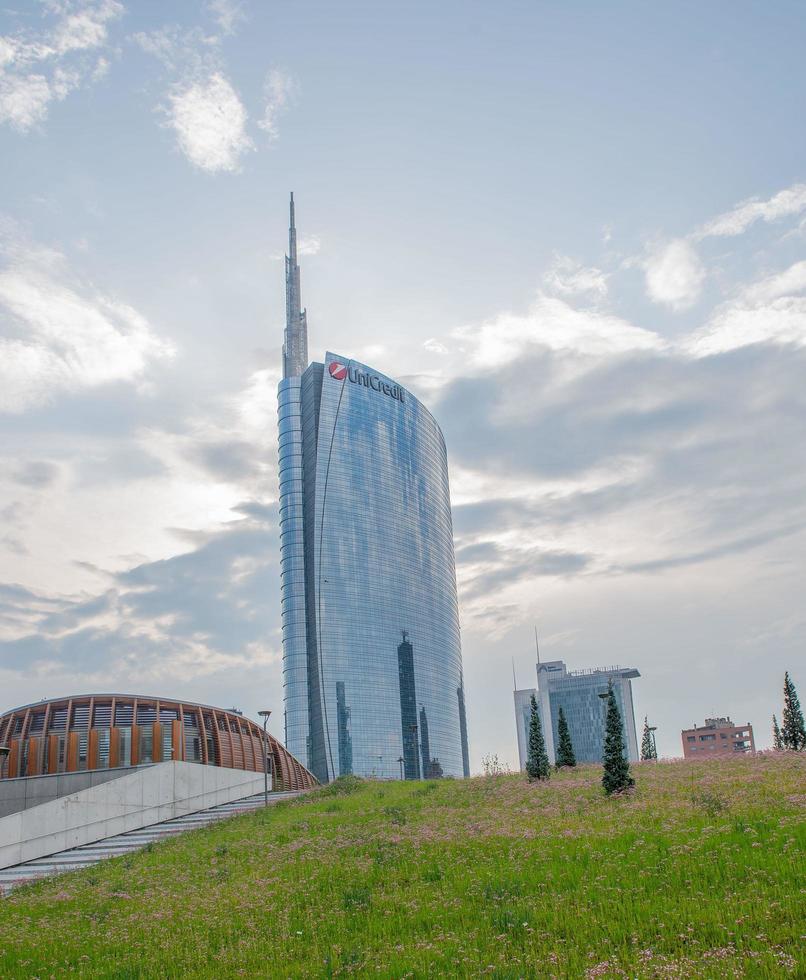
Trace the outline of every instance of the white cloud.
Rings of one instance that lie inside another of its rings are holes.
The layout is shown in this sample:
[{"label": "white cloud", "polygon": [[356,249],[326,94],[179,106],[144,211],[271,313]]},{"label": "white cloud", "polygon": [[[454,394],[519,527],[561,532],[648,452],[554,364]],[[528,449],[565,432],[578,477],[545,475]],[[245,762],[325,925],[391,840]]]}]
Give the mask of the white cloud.
[{"label": "white cloud", "polygon": [[447,354],[449,349],[442,343],[434,338],[428,338],[423,344],[424,349],[432,353],[441,354]]},{"label": "white cloud", "polygon": [[64,14],[56,29],[53,42],[58,54],[64,54],[68,52],[96,48],[106,43],[108,30],[107,26],[109,22],[121,16],[124,10],[123,5],[115,0],[98,0],[80,5],[71,11],[70,7],[64,8]]},{"label": "white cloud", "polygon": [[706,356],[758,343],[768,342],[806,346],[806,297],[789,297],[778,298],[769,304],[755,307],[739,305],[725,307],[716,313],[701,331],[694,334],[687,343],[687,349],[696,356]]},{"label": "white cloud", "polygon": [[[796,184],[779,192],[766,201],[748,200],[707,222],[688,236],[659,244],[649,250],[648,256],[641,258],[631,258],[625,261],[623,267],[639,266],[645,270],[647,296],[653,301],[677,311],[690,309],[700,297],[707,274],[694,244],[710,237],[730,237],[740,235],[756,222],[761,221],[768,223],[806,211],[806,184]],[[556,267],[549,275],[549,281],[559,280],[559,287],[554,283],[555,291],[564,292],[562,270]],[[759,288],[777,288],[773,283]],[[800,272],[796,270],[791,275],[799,276]],[[787,290],[788,286],[784,283],[780,288]]]},{"label": "white cloud", "polygon": [[479,326],[457,328],[451,335],[464,344],[463,351],[469,355],[473,365],[486,368],[503,365],[516,359],[530,348],[541,347],[556,351],[565,351],[589,355],[604,355],[631,351],[660,349],[665,345],[657,334],[635,326],[618,317],[593,310],[578,309],[561,299],[540,293],[526,314],[503,313]]},{"label": "white cloud", "polygon": [[[186,31],[176,25],[167,25],[156,31],[134,35],[135,42],[147,53],[159,59],[176,81],[167,98],[167,106],[162,107],[177,135],[180,148],[192,164],[210,173],[238,171],[244,153],[255,148],[247,129],[248,113],[243,101],[227,77],[222,56],[222,40],[226,34],[232,33],[241,16],[241,4],[227,0],[212,0],[206,8],[215,18],[221,33],[207,33],[197,26]],[[279,116],[290,100],[294,86],[293,79],[275,68],[266,75],[263,88],[265,104],[258,126],[273,139],[278,135],[277,123]],[[311,252],[301,254],[315,254],[319,246],[317,238],[306,240]]]},{"label": "white cloud", "polygon": [[782,272],[770,276],[746,288],[742,294],[743,300],[755,303],[762,303],[771,301],[783,296],[792,295],[806,290],[806,261],[801,261],[794,264]]},{"label": "white cloud", "polygon": [[46,117],[49,105],[54,96],[47,79],[43,75],[29,74],[25,76],[14,75],[0,76],[0,121],[7,122],[14,128],[24,133]]},{"label": "white cloud", "polygon": [[567,256],[557,255],[552,265],[544,278],[545,286],[550,292],[562,295],[583,295],[587,294],[603,299],[607,293],[607,283],[608,275],[595,267],[585,267],[573,259]]},{"label": "white cloud", "polygon": [[742,202],[730,211],[718,216],[705,224],[693,235],[697,239],[714,236],[735,236],[741,234],[751,225],[758,221],[772,222],[782,218],[799,214],[806,209],[806,184],[796,184],[779,192],[767,201],[760,201],[753,199]]},{"label": "white cloud", "polygon": [[271,433],[275,422],[277,409],[277,385],[280,379],[280,371],[276,367],[258,370],[250,376],[244,389],[236,396],[233,406],[237,415],[239,433],[263,441],[267,433]]},{"label": "white cloud", "polygon": [[145,318],[129,305],[70,281],[64,269],[61,257],[52,252],[17,249],[11,249],[10,262],[0,274],[0,308],[5,312],[6,334],[0,337],[0,412],[21,412],[32,406],[45,403],[57,395],[116,381],[138,381],[152,360],[172,355],[172,347],[154,334]]},{"label": "white cloud", "polygon": [[180,149],[195,166],[210,173],[238,171],[242,154],[254,147],[246,131],[247,113],[237,93],[229,81],[218,71],[204,80],[192,82],[180,87],[170,96],[169,121],[176,132]]},{"label": "white cloud", "polygon": [[92,81],[96,82],[100,80],[108,74],[110,67],[110,63],[108,59],[102,56],[98,58],[94,69],[91,76]]},{"label": "white cloud", "polygon": [[177,67],[178,58],[187,46],[188,42],[187,36],[182,34],[177,26],[167,26],[151,32],[139,32],[131,36],[132,40],[146,53],[156,58],[166,66],[172,68]]},{"label": "white cloud", "polygon": [[699,298],[706,275],[704,268],[694,248],[684,239],[676,239],[655,249],[644,262],[647,292],[650,299],[674,310],[684,310],[691,307]]},{"label": "white cloud", "polygon": [[806,346],[806,297],[798,295],[806,290],[806,261],[799,261],[781,272],[769,276],[744,288],[735,299],[718,308],[703,327],[684,341],[683,349],[695,356],[706,356],[762,342]]},{"label": "white cloud", "polygon": [[319,237],[315,235],[299,238],[297,245],[298,256],[312,256],[318,254],[321,248],[321,241]]},{"label": "white cloud", "polygon": [[237,0],[210,0],[207,6],[208,11],[212,16],[224,34],[229,35],[233,34],[238,23],[244,19],[243,4]]},{"label": "white cloud", "polygon": [[61,101],[86,81],[95,82],[105,73],[109,61],[89,57],[89,53],[103,47],[108,42],[108,24],[123,14],[123,6],[116,0],[91,0],[85,3],[52,7],[59,17],[51,31],[40,35],[24,34],[0,37],[0,123],[5,122],[24,133],[45,120],[51,102]]},{"label": "white cloud", "polygon": [[267,132],[272,139],[278,137],[277,122],[278,116],[287,105],[295,86],[293,80],[285,73],[277,69],[273,69],[268,73],[264,85],[264,96],[266,101],[262,120],[258,124],[262,130]]},{"label": "white cloud", "polygon": [[131,37],[144,52],[156,58],[168,69],[187,78],[205,73],[209,74],[220,67],[220,49],[221,35],[209,34],[199,27],[185,30],[174,24],[165,26],[150,32],[138,32]]}]

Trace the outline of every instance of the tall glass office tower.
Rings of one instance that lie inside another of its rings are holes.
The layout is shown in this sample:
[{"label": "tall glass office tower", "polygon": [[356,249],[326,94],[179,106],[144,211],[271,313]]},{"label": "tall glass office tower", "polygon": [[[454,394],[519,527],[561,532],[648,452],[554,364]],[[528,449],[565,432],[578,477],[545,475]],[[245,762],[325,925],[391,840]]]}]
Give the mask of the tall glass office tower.
[{"label": "tall glass office tower", "polygon": [[469,775],[469,767],[446,448],[440,428],[428,410],[398,382],[357,361],[328,352],[323,363],[307,363],[307,321],[301,302],[292,194],[289,254],[286,260],[287,315],[279,398],[281,582],[286,729],[286,744],[322,782],[351,772],[362,776],[420,778]]}]

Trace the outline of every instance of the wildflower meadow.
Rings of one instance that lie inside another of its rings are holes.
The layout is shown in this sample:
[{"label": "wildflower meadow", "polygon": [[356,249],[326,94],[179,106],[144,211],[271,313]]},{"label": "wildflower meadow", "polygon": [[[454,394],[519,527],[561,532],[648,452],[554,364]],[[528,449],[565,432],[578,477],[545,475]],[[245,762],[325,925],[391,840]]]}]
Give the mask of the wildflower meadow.
[{"label": "wildflower meadow", "polygon": [[349,777],[305,797],[173,839],[143,852],[29,887],[0,900],[0,977],[220,977],[441,976],[628,978],[705,977],[801,977],[806,975],[804,864],[806,797],[806,753],[784,752],[704,762],[647,762],[634,767],[635,787],[609,799],[601,789],[601,766],[580,766],[531,783],[520,773],[409,783],[366,782]]}]

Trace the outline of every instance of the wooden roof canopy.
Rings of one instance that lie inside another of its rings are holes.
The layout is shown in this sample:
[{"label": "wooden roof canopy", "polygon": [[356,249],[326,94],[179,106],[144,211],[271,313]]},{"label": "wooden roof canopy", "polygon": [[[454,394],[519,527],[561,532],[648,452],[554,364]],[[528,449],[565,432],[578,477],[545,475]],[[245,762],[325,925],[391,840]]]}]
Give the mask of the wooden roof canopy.
[{"label": "wooden roof canopy", "polygon": [[[0,753],[0,778],[16,778],[92,769],[124,767],[174,760],[264,772],[263,729],[238,712],[174,699],[121,694],[97,694],[45,700],[0,714],[0,746],[7,750]],[[275,789],[304,789],[315,785],[318,780],[276,739],[268,733],[266,738]]]}]

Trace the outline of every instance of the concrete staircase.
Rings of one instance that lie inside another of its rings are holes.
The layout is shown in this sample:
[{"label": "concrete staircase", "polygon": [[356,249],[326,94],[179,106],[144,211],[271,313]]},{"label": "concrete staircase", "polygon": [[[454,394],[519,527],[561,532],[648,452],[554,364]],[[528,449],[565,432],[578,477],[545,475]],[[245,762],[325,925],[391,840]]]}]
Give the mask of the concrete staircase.
[{"label": "concrete staircase", "polygon": [[[260,808],[264,805],[264,794],[258,794],[197,812],[157,823],[135,830],[0,870],[0,897],[18,885],[40,880],[50,876],[92,866],[105,859],[124,855],[184,832],[213,824],[221,820]],[[269,804],[301,795],[301,791],[291,792],[273,792],[269,794]]]}]

